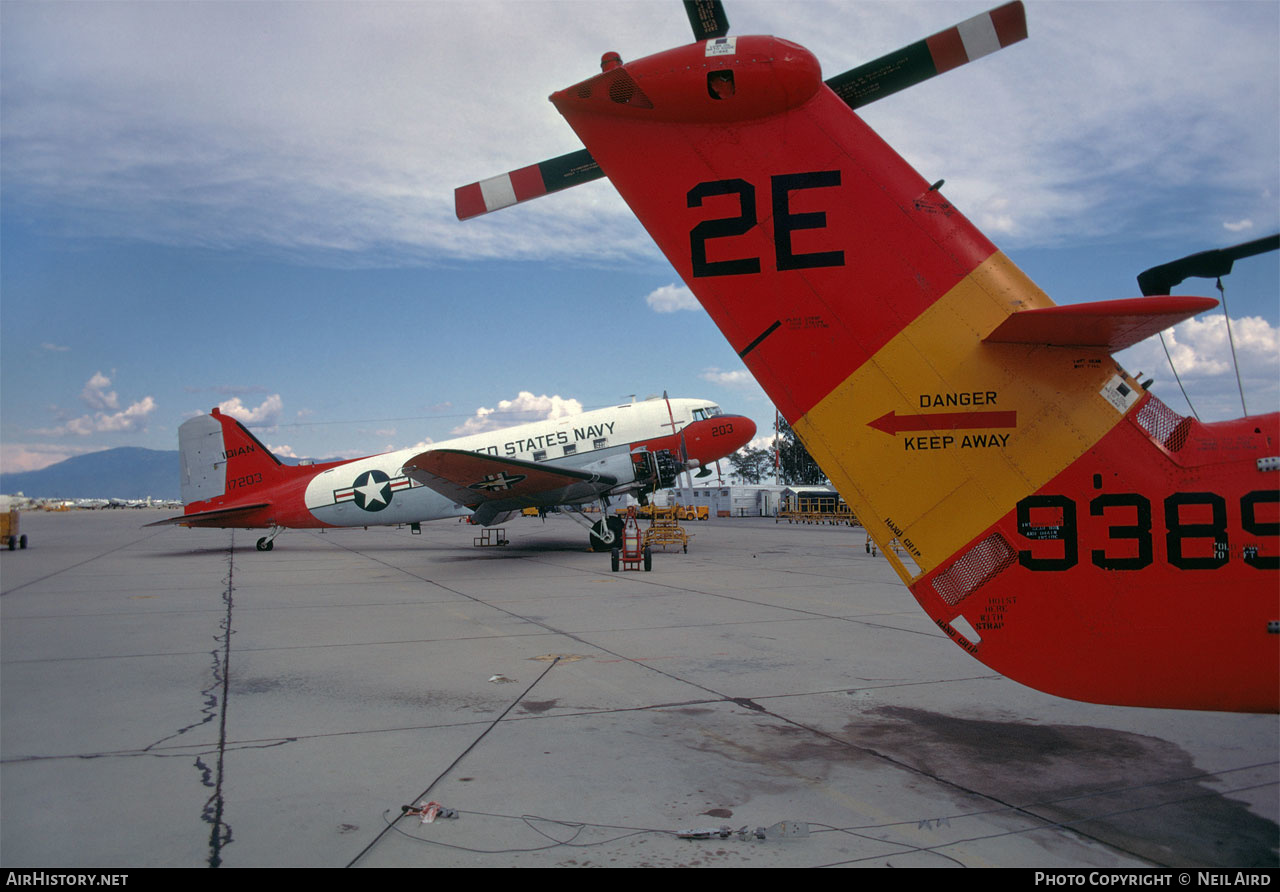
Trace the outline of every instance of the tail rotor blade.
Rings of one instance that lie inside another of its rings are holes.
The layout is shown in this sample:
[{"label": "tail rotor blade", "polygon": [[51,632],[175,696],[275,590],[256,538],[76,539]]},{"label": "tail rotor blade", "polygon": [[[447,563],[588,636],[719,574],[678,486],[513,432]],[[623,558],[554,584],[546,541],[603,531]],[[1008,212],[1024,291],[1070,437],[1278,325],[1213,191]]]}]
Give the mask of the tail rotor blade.
[{"label": "tail rotor blade", "polygon": [[[1015,1],[974,17],[951,28],[827,80],[827,85],[853,109],[860,107],[1026,38],[1027,34],[1025,12],[1021,0]],[[586,148],[455,189],[455,209],[458,220],[468,219],[603,177],[604,172]],[[697,40],[707,40],[726,36],[729,26],[720,0],[685,0],[686,9]]]},{"label": "tail rotor blade", "polygon": [[574,152],[455,189],[455,209],[458,220],[464,220],[603,177],[604,173],[586,149]]},{"label": "tail rotor blade", "polygon": [[723,37],[728,33],[729,27],[721,0],[685,0],[685,8],[694,34],[695,40],[699,41]]},{"label": "tail rotor blade", "polygon": [[1025,11],[1021,0],[1014,1],[971,18],[939,33],[829,79],[825,83],[851,108],[856,109],[1027,38]]}]

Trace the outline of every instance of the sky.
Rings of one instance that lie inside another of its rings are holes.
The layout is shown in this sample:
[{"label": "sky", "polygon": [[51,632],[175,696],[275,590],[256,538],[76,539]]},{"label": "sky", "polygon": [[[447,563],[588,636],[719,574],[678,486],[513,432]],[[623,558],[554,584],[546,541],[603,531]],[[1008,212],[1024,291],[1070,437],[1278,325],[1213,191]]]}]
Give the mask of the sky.
[{"label": "sky", "polygon": [[[605,179],[462,224],[454,218],[453,188],[582,147],[545,97],[595,73],[606,49],[632,59],[691,41],[689,24],[676,0],[469,2],[6,2],[0,3],[0,472],[34,470],[75,455],[124,445],[174,450],[180,423],[217,405],[240,418],[268,445],[287,457],[353,457],[659,394],[707,398],[771,431],[774,408]],[[947,197],[1060,304],[1137,296],[1136,274],[1159,262],[1280,232],[1280,2],[1033,2],[1027,40],[861,110],[863,117],[930,181],[945,177]],[[809,47],[829,77],[997,5],[983,2],[847,2],[726,0],[732,34],[773,33]],[[1250,414],[1280,409],[1280,264],[1275,253],[1241,261],[1223,281]],[[1200,418],[1213,421],[1243,414],[1221,309],[1181,324],[1165,339]],[[1177,412],[1188,412],[1157,339],[1119,355]],[[1191,279],[1174,293],[1218,296],[1212,281]]]}]

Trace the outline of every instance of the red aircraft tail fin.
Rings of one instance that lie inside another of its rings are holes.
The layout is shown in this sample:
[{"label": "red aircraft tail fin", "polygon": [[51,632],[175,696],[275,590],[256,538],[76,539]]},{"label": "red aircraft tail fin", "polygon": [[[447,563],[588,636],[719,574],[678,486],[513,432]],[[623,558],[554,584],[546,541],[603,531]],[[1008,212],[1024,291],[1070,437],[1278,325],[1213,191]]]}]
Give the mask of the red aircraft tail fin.
[{"label": "red aircraft tail fin", "polygon": [[189,513],[235,504],[252,491],[277,483],[287,476],[288,469],[251,433],[238,421],[214,408],[210,414],[190,419],[179,428],[179,444],[182,469],[182,497]]},{"label": "red aircraft tail fin", "polygon": [[[805,49],[773,37],[722,37],[617,66],[551,97],[554,103],[941,629],[965,649],[1009,677],[1062,696],[1115,704],[1274,711],[1280,698],[1275,633],[1276,487],[1257,460],[1276,454],[1280,425],[1275,415],[1222,429],[1186,423],[1176,439],[1160,426],[1167,411],[1110,358],[1109,349],[1203,304],[1176,300],[1062,312],[929,182],[917,173],[822,82],[817,62]],[[1230,613],[1197,623],[1205,584],[1233,593]]]}]

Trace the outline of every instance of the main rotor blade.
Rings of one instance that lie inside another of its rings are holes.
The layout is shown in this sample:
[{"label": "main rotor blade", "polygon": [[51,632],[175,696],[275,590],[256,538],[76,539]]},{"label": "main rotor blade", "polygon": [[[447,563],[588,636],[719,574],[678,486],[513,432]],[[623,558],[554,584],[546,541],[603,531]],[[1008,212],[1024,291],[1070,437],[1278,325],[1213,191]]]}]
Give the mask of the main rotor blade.
[{"label": "main rotor blade", "polygon": [[685,9],[694,33],[695,41],[699,41],[723,37],[728,33],[729,26],[721,0],[684,0]]},{"label": "main rotor blade", "polygon": [[1234,246],[1201,252],[1148,269],[1137,277],[1141,292],[1145,295],[1164,295],[1188,277],[1218,278],[1231,273],[1234,261],[1259,254],[1280,249],[1280,233]]},{"label": "main rotor blade", "polygon": [[455,208],[458,219],[463,220],[603,177],[603,171],[585,148],[561,156],[455,189]]},{"label": "main rotor blade", "polygon": [[923,40],[828,79],[825,83],[851,108],[856,109],[1027,38],[1025,11],[1021,0],[1015,1],[978,15]]}]

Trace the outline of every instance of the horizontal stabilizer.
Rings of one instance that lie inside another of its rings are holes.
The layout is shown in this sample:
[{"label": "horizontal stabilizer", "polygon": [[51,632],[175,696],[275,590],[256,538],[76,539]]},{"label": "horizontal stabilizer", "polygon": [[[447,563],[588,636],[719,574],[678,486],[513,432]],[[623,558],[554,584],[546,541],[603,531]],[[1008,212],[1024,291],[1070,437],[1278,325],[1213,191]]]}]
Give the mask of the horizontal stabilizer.
[{"label": "horizontal stabilizer", "polygon": [[264,508],[269,507],[269,502],[237,506],[229,508],[198,512],[168,518],[144,525],[148,527],[167,525],[182,525],[223,528],[237,527],[248,521],[253,514]]},{"label": "horizontal stabilizer", "polygon": [[420,453],[407,461],[403,467],[404,474],[455,502],[473,510],[486,504],[494,511],[506,511],[526,507],[544,507],[590,500],[618,484],[616,478],[574,469],[499,457],[464,450],[440,449]]},{"label": "horizontal stabilizer", "polygon": [[1147,297],[1028,309],[1011,315],[983,340],[989,343],[1014,343],[1098,349],[1115,352],[1137,344],[1148,337],[1217,305],[1213,298],[1184,296],[1152,296]]}]

